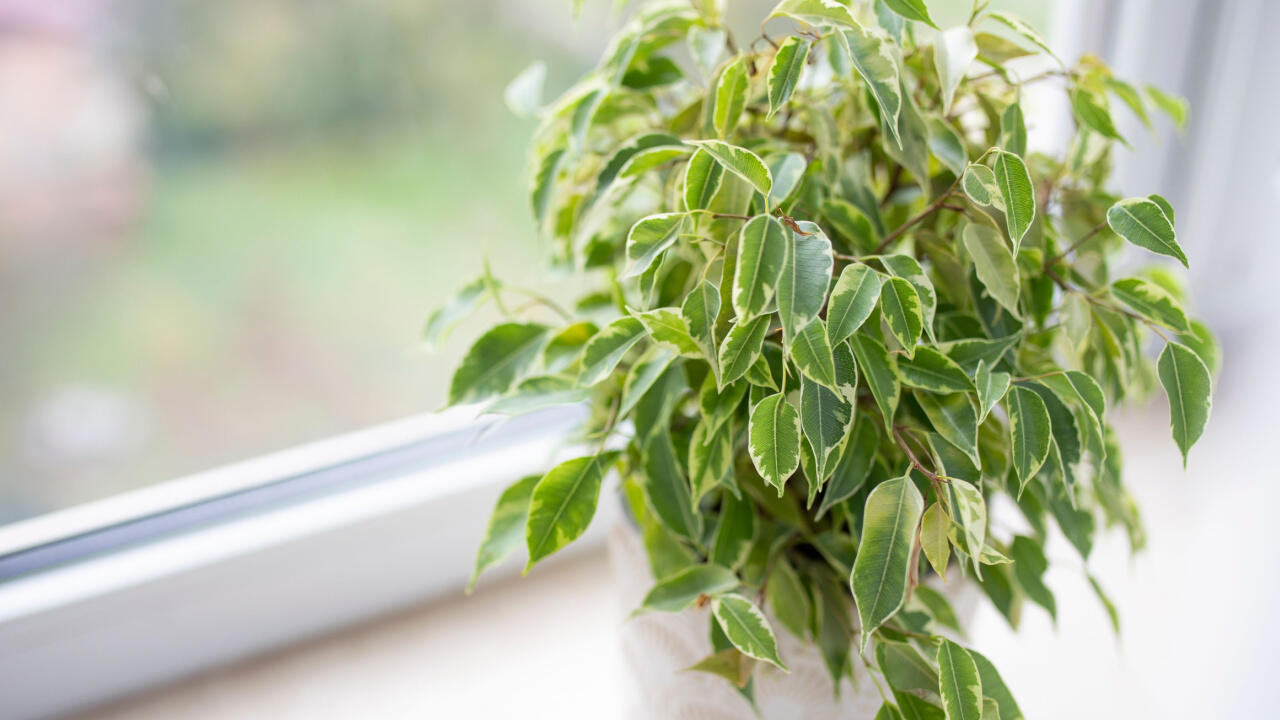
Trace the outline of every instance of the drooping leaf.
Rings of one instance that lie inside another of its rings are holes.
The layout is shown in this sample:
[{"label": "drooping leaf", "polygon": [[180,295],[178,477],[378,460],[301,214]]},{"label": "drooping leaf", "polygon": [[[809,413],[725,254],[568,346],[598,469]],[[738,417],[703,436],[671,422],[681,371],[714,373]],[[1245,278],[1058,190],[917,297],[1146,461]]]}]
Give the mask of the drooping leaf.
[{"label": "drooping leaf", "polygon": [[578,538],[586,529],[595,513],[604,474],[617,457],[618,452],[606,451],[596,455],[578,458],[561,463],[541,478],[532,491],[525,536],[529,554],[526,573],[539,561]]},{"label": "drooping leaf", "polygon": [[1205,364],[1195,352],[1183,345],[1169,341],[1161,353],[1157,365],[1159,378],[1169,400],[1172,437],[1181,451],[1184,467],[1190,449],[1202,434],[1209,418],[1211,406],[1211,377]]},{"label": "drooping leaf", "polygon": [[1188,261],[1177,240],[1171,219],[1167,216],[1158,204],[1148,198],[1129,198],[1116,203],[1107,211],[1106,220],[1111,229],[1129,242],[1155,253],[1175,258],[1185,266],[1189,267]]},{"label": "drooping leaf", "polygon": [[1036,204],[1033,184],[1027,167],[1019,156],[1001,150],[995,153],[994,173],[1005,213],[1006,226],[1013,246],[1012,253],[1016,258],[1022,241],[1035,218]]},{"label": "drooping leaf", "polygon": [[453,375],[449,393],[449,405],[484,399],[502,394],[523,374],[538,356],[547,338],[548,330],[544,325],[528,323],[503,323],[489,330],[474,343]]},{"label": "drooping leaf", "polygon": [[863,333],[855,333],[849,340],[858,365],[867,381],[883,420],[886,430],[892,432],[893,418],[896,412],[901,391],[901,381],[896,365],[886,349],[879,341]]},{"label": "drooping leaf", "polygon": [[751,409],[749,427],[749,453],[756,470],[765,481],[776,488],[781,496],[787,479],[794,473],[799,466],[801,435],[801,416],[782,394],[778,393],[764,398]]},{"label": "drooping leaf", "polygon": [[810,615],[812,611],[808,593],[804,588],[797,573],[785,557],[781,557],[777,560],[766,589],[766,601],[773,614],[785,628],[798,638],[804,639],[808,633]]},{"label": "drooping leaf", "polygon": [[1140,93],[1132,85],[1117,78],[1109,77],[1104,82],[1107,88],[1124,102],[1150,131],[1155,131],[1147,111],[1145,103]]},{"label": "drooping leaf", "polygon": [[985,360],[979,360],[974,380],[977,391],[978,405],[978,420],[980,424],[984,421],[992,408],[1002,400],[1010,385],[1011,377],[1008,373],[997,371],[992,371]]},{"label": "drooping leaf", "polygon": [[1120,134],[1115,126],[1104,98],[1084,89],[1077,89],[1071,93],[1071,104],[1076,116],[1085,126],[1104,137],[1124,142],[1124,138]]},{"label": "drooping leaf", "polygon": [[792,338],[788,349],[792,360],[803,375],[833,390],[840,391],[836,375],[833,351],[828,341],[825,323],[819,318],[814,318]]},{"label": "drooping leaf", "polygon": [[735,130],[746,104],[749,83],[745,56],[740,56],[722,70],[716,86],[714,97],[713,124],[718,136],[723,139],[729,137]]},{"label": "drooping leaf", "polygon": [[762,345],[769,329],[770,319],[764,315],[746,320],[740,320],[731,326],[719,350],[720,376],[722,385],[729,385],[745,375],[761,356]]},{"label": "drooping leaf", "polygon": [[596,334],[587,344],[584,349],[582,368],[578,381],[584,386],[592,386],[611,374],[628,350],[645,336],[645,327],[637,318],[627,316],[615,320]]},{"label": "drooping leaf", "polygon": [[643,218],[633,225],[628,234],[626,242],[626,252],[629,263],[622,277],[635,277],[645,272],[662,253],[673,245],[685,230],[688,219],[687,213],[664,213]]},{"label": "drooping leaf", "polygon": [[834,264],[831,243],[824,233],[814,223],[804,222],[799,225],[801,232],[784,232],[784,259],[781,273],[777,283],[777,308],[785,336],[791,338],[817,316],[827,302],[827,292]]},{"label": "drooping leaf", "polygon": [[748,656],[771,663],[785,671],[787,667],[779,656],[774,633],[763,613],[747,598],[734,594],[726,594],[713,598],[712,603],[712,612],[718,624],[728,638],[739,651]]},{"label": "drooping leaf", "polygon": [[1157,284],[1141,278],[1126,278],[1113,282],[1110,289],[1113,295],[1140,315],[1152,321],[1181,332],[1190,332],[1190,325],[1186,314],[1177,299]]},{"label": "drooping leaf", "polygon": [[937,657],[940,681],[939,690],[946,713],[947,720],[981,720],[983,691],[981,680],[976,663],[968,651],[948,639],[943,639],[938,649]]},{"label": "drooping leaf", "polygon": [[733,493],[738,491],[731,477],[733,460],[734,432],[733,422],[717,426],[705,418],[695,427],[689,446],[688,468],[693,491],[693,499],[695,507],[705,495],[719,485],[727,486]]},{"label": "drooping leaf", "polygon": [[994,700],[998,706],[1001,720],[1024,720],[1023,714],[994,666],[986,657],[975,651],[969,650],[970,655],[978,669],[981,681],[983,695]]},{"label": "drooping leaf", "polygon": [[687,357],[700,358],[701,349],[690,333],[687,323],[681,312],[674,308],[658,308],[643,312],[633,312],[634,316],[642,323],[648,335],[653,341],[664,345]]},{"label": "drooping leaf", "polygon": [[725,679],[732,683],[740,690],[747,687],[751,679],[751,675],[756,661],[734,648],[730,648],[710,654],[685,670],[709,673]]},{"label": "drooping leaf", "polygon": [[855,412],[854,426],[849,437],[844,446],[842,454],[830,481],[824,488],[823,499],[815,516],[820,519],[834,506],[857,493],[868,479],[874,461],[878,442],[878,437],[873,423],[865,416],[860,420]]},{"label": "drooping leaf", "polygon": [[729,172],[741,178],[763,195],[768,196],[772,186],[772,179],[769,169],[757,155],[749,150],[718,140],[691,140],[686,142],[705,151],[718,162]]},{"label": "drooping leaf", "polygon": [[879,260],[890,274],[908,281],[915,290],[920,301],[924,332],[930,340],[936,342],[933,325],[935,320],[937,305],[937,294],[930,279],[918,261],[912,255],[901,253],[877,256]]},{"label": "drooping leaf", "polygon": [[879,274],[864,264],[857,263],[848,265],[843,269],[830,294],[827,316],[828,337],[833,346],[852,336],[862,325],[870,315],[878,302],[881,290],[881,280]]},{"label": "drooping leaf", "polygon": [[858,25],[837,35],[837,39],[842,37],[854,67],[864,80],[879,106],[884,125],[890,130],[895,142],[901,147],[902,141],[898,131],[899,117],[904,100],[902,96],[898,51],[892,40],[877,29],[869,29]]},{"label": "drooping leaf", "polygon": [[837,453],[852,428],[854,417],[853,410],[856,399],[857,371],[852,353],[846,345],[840,345],[834,350],[836,378],[841,392],[836,392],[806,377],[801,377],[801,405],[800,409],[803,433],[813,453],[817,476],[811,484],[810,504],[819,487],[836,467]]},{"label": "drooping leaf", "polygon": [[1021,488],[1036,474],[1047,457],[1052,436],[1051,420],[1043,400],[1035,392],[1023,387],[1013,386],[1006,395],[1005,404],[1009,417],[1012,445],[1013,463]]},{"label": "drooping leaf", "polygon": [[737,266],[733,280],[732,304],[739,318],[749,318],[764,314],[774,300],[785,262],[789,241],[787,236],[791,231],[784,227],[780,221],[770,216],[758,215],[743,225],[739,238]]},{"label": "drooping leaf", "polygon": [[797,86],[803,69],[807,60],[812,43],[809,39],[792,35],[784,40],[776,52],[768,73],[768,84],[769,114],[770,118],[788,102]]},{"label": "drooping leaf", "polygon": [[1179,130],[1185,130],[1188,117],[1188,102],[1183,98],[1166,92],[1148,84],[1144,89],[1154,105],[1171,118]]},{"label": "drooping leaf", "polygon": [[936,573],[945,580],[946,576],[946,570],[950,556],[950,543],[948,537],[951,521],[945,510],[940,503],[935,502],[923,513],[920,539],[923,552]]},{"label": "drooping leaf", "polygon": [[916,343],[920,337],[924,324],[920,298],[914,286],[905,279],[898,277],[889,277],[883,283],[880,297],[881,307],[885,321],[894,337],[909,357],[914,353]]},{"label": "drooping leaf", "polygon": [[690,211],[709,208],[714,197],[721,187],[725,170],[722,164],[704,150],[698,149],[693,155],[686,167],[684,179],[684,199],[686,209]]},{"label": "drooping leaf", "polygon": [[677,354],[667,347],[661,346],[654,346],[641,357],[630,369],[624,382],[621,403],[618,410],[619,417],[626,417],[659,379],[676,358]]},{"label": "drooping leaf", "polygon": [[972,30],[967,26],[959,26],[945,30],[937,35],[934,48],[934,61],[942,94],[944,116],[949,114],[955,91],[971,64],[978,54],[978,50]]},{"label": "drooping leaf", "polygon": [[930,17],[926,6],[923,0],[884,0],[886,6],[896,14],[906,19],[923,22],[937,29],[937,26]]},{"label": "drooping leaf", "polygon": [[479,277],[464,285],[448,300],[430,314],[425,324],[422,335],[428,349],[435,349],[453,327],[482,304],[489,296],[487,291],[488,287],[483,277]]},{"label": "drooping leaf", "polygon": [[861,624],[864,648],[875,630],[896,613],[905,601],[910,571],[911,548],[923,510],[923,499],[908,475],[882,482],[871,491],[864,508],[863,529],[850,580]]},{"label": "drooping leaf", "polygon": [[973,262],[976,274],[991,296],[1015,317],[1020,317],[1019,298],[1021,285],[1019,273],[1014,257],[998,232],[989,226],[971,222],[965,228],[962,234],[964,246]]},{"label": "drooping leaf", "polygon": [[477,552],[474,568],[466,589],[468,594],[473,590],[478,578],[483,571],[499,563],[510,555],[520,545],[529,511],[530,502],[534,487],[542,477],[534,475],[521,479],[504,490],[493,511],[483,540]]},{"label": "drooping leaf", "polygon": [[967,395],[963,393],[953,393],[946,395],[939,395],[923,392],[916,392],[914,396],[936,431],[946,440],[969,457],[976,467],[981,467],[977,446],[977,426],[976,415]]},{"label": "drooping leaf", "polygon": [[755,530],[755,509],[748,497],[737,498],[730,494],[723,497],[719,523],[713,543],[711,558],[712,562],[735,569],[741,566],[750,548]]},{"label": "drooping leaf", "polygon": [[641,603],[641,609],[665,612],[678,612],[692,606],[703,595],[712,596],[729,592],[738,587],[739,581],[736,575],[729,569],[713,564],[702,564],[689,567],[656,583],[648,592]]},{"label": "drooping leaf", "polygon": [[1043,577],[1048,568],[1048,562],[1040,545],[1032,538],[1020,535],[1014,537],[1010,547],[1010,553],[1013,564],[1014,577],[1029,599],[1045,608],[1056,621],[1056,602],[1052,593],[1044,583]]}]

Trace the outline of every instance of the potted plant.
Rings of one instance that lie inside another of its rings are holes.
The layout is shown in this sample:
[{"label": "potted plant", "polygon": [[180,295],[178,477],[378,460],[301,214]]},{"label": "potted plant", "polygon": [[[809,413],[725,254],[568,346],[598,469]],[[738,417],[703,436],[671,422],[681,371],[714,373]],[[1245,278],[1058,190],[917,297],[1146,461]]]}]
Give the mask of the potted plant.
[{"label": "potted plant", "polygon": [[[451,403],[486,401],[495,413],[585,401],[592,410],[582,453],[503,492],[476,562],[476,575],[524,544],[528,569],[582,535],[595,513],[606,478],[616,471],[651,583],[638,612],[693,618],[707,656],[691,664],[764,708],[763,677],[774,688],[796,659],[811,654],[831,679],[788,717],[822,717],[825,708],[873,697],[875,717],[1020,718],[1018,706],[990,661],[960,644],[954,587],[974,587],[1014,625],[1025,600],[1056,612],[1045,583],[1045,538],[1054,525],[1085,559],[1101,527],[1121,527],[1137,551],[1143,539],[1138,513],[1121,480],[1121,451],[1108,421],[1108,408],[1161,385],[1169,398],[1173,439],[1184,457],[1205,426],[1218,350],[1206,327],[1190,318],[1178,278],[1161,266],[1115,278],[1112,259],[1129,245],[1188,264],[1175,235],[1175,212],[1161,196],[1125,197],[1106,188],[1113,152],[1125,143],[1111,117],[1113,98],[1149,126],[1152,107],[1184,122],[1183,102],[1153,88],[1135,89],[1091,57],[1068,69],[1026,23],[976,3],[967,24],[939,30],[921,0],[784,0],[769,15],[759,37],[743,42],[725,30],[717,1],[644,5],[613,40],[598,67],[540,112],[533,150],[532,210],[556,263],[581,272],[593,289],[568,310],[535,293],[533,306],[548,319],[516,315],[479,337],[451,380]],[[1068,95],[1076,129],[1064,157],[1029,152],[1021,90],[1037,82],[1057,84]],[[435,339],[474,306],[512,290],[486,272],[430,318],[427,333]],[[998,495],[1021,515],[1016,534],[988,526],[988,507]],[[1007,62],[1040,54],[1046,67],[1030,76],[1011,71]],[[531,75],[512,87],[509,99],[530,101]]]}]

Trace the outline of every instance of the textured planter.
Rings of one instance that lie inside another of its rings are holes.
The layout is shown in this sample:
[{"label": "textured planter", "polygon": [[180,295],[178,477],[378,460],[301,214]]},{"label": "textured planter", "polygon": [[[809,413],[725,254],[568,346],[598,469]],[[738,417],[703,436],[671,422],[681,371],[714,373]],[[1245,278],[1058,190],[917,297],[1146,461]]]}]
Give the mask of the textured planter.
[{"label": "textured planter", "polygon": [[[680,613],[646,613],[624,621],[619,631],[626,678],[625,716],[629,720],[753,720],[757,719],[748,702],[723,679],[701,672],[681,672],[712,652],[709,637],[710,609],[692,608]],[[857,688],[847,678],[842,680],[838,699],[833,692],[831,678],[816,647],[791,635],[770,617],[778,637],[780,653],[792,672],[786,673],[768,664],[758,663],[754,676],[757,705],[764,720],[872,720],[883,700],[871,682],[861,673]],[[621,520],[609,531],[608,548],[616,588],[625,613],[637,607],[654,582],[639,533],[631,523]],[[960,618],[968,619],[976,606],[977,591],[969,584],[946,589]]]}]

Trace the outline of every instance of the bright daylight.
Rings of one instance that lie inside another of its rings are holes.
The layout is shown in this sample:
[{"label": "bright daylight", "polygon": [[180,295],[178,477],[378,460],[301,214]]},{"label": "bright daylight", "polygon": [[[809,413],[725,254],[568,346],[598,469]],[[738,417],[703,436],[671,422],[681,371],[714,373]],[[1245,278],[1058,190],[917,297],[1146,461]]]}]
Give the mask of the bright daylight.
[{"label": "bright daylight", "polygon": [[1280,2],[1248,0],[0,0],[0,720],[154,720],[512,718],[656,720],[1074,720],[1080,717],[1269,720],[1279,707],[1280,559],[1272,534],[1280,487],[1275,461],[1280,239],[1269,212],[1280,203]]}]

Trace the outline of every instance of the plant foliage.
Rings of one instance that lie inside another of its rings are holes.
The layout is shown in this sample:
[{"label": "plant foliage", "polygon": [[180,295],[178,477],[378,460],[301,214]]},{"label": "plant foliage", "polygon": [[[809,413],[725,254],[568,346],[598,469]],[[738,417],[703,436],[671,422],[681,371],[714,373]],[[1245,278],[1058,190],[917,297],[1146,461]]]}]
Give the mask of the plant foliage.
[{"label": "plant foliage", "polygon": [[[938,635],[958,622],[946,599],[920,577],[968,575],[1015,626],[1025,599],[1056,613],[1053,595],[1043,583],[1045,538],[1054,524],[1086,560],[1100,526],[1122,528],[1136,551],[1143,543],[1140,519],[1120,475],[1120,451],[1106,409],[1160,385],[1170,398],[1172,435],[1184,457],[1207,423],[1217,348],[1207,330],[1187,313],[1184,290],[1163,268],[1115,279],[1113,259],[1127,244],[1186,263],[1170,205],[1161,196],[1122,197],[1105,188],[1119,136],[1110,110],[1114,96],[1148,123],[1147,105],[1185,121],[1183,103],[1159,91],[1137,92],[1092,57],[1066,69],[1025,22],[976,6],[968,24],[938,30],[921,0],[782,0],[767,19],[764,34],[744,45],[726,31],[716,1],[647,4],[616,35],[597,68],[551,103],[542,106],[522,83],[520,107],[541,107],[532,151],[534,216],[558,263],[581,271],[595,288],[569,311],[533,294],[553,322],[513,316],[478,339],[451,382],[453,401],[488,401],[494,411],[518,412],[587,399],[593,411],[589,453],[515,485],[501,499],[476,572],[513,550],[523,523],[531,565],[580,536],[596,510],[605,471],[617,470],[658,580],[643,609],[670,612],[710,601],[717,652],[694,668],[723,675],[747,691],[755,663],[786,666],[774,640],[781,627],[814,643],[836,680],[870,666],[889,686],[884,713],[1013,720],[1022,714],[987,659]],[[1069,97],[1077,129],[1063,157],[1029,152],[1021,88],[1033,82],[1056,83]],[[431,318],[433,341],[473,308],[512,290],[485,273]],[[996,494],[1010,498],[1031,530],[1017,537],[988,528],[988,506]],[[1018,74],[1005,63],[1032,54],[1044,61],[1040,72]]]}]

